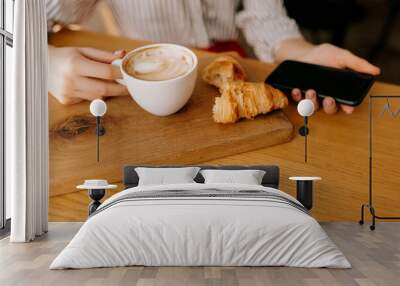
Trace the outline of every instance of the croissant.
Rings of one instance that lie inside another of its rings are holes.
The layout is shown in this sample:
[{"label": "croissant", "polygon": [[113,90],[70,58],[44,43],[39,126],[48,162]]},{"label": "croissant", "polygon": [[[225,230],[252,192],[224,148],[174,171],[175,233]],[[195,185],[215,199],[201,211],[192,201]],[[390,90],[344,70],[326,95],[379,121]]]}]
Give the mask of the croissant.
[{"label": "croissant", "polygon": [[227,82],[221,87],[221,96],[215,98],[215,103],[213,107],[213,118],[216,123],[233,123],[237,121],[241,118],[252,119],[259,114],[264,114],[274,110],[283,108],[288,105],[288,99],[282,92],[262,82],[259,83],[239,81]]},{"label": "croissant", "polygon": [[221,96],[215,98],[215,102],[213,108],[213,118],[216,123],[233,123],[237,121],[241,118],[252,119],[259,114],[265,114],[274,110],[283,108],[288,105],[288,99],[281,91],[270,86],[262,82],[257,83],[251,82],[245,82],[246,76],[245,71],[236,59],[230,56],[221,56],[216,59],[203,70],[202,76],[204,81],[219,88]]},{"label": "croissant", "polygon": [[221,56],[216,59],[203,70],[202,77],[204,81],[219,88],[220,88],[226,83],[239,80],[245,80],[246,76],[245,71],[236,59],[231,56],[225,55],[227,56]]},{"label": "croissant", "polygon": [[215,98],[215,103],[213,107],[213,118],[215,122],[220,123],[232,123],[238,121],[239,119],[238,105],[234,99],[232,97],[228,96],[221,96]]}]

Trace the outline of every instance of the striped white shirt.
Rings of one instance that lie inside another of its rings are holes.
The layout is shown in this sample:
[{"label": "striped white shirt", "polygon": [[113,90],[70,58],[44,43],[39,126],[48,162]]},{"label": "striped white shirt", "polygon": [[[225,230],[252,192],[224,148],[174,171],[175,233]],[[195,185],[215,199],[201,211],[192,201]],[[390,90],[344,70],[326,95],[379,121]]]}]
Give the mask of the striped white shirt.
[{"label": "striped white shirt", "polygon": [[[132,38],[148,40],[156,42],[170,42],[195,47],[208,47],[215,41],[233,40],[238,38],[238,29],[241,29],[249,45],[253,47],[256,55],[261,60],[268,62],[274,61],[274,49],[285,39],[302,37],[294,20],[288,17],[282,0],[151,0],[108,0],[116,21],[123,35]],[[99,0],[47,0],[47,15],[49,28],[55,23],[64,24],[78,23],[90,15]]]}]

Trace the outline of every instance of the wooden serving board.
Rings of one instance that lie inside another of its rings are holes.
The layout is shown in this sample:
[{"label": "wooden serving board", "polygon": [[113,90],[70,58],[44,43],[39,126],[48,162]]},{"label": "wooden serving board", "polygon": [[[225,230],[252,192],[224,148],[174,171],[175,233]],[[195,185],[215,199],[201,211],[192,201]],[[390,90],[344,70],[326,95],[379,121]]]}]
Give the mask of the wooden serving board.
[{"label": "wooden serving board", "polygon": [[[144,111],[129,97],[111,98],[107,99],[108,110],[103,120],[107,132],[100,140],[100,164],[96,160],[95,118],[89,113],[89,101],[71,106],[60,105],[50,94],[49,99],[50,157],[50,195],[56,195],[75,191],[75,186],[85,179],[96,178],[103,178],[115,184],[122,181],[122,167],[127,164],[193,164],[290,141],[293,135],[293,126],[282,111],[277,111],[270,114],[258,117],[254,120],[244,120],[235,124],[223,125],[214,123],[212,119],[212,106],[218,91],[201,80],[201,70],[216,57],[216,55],[198,51],[199,63],[199,74],[195,90],[188,104],[176,114],[166,117],[156,117]],[[253,60],[240,60],[251,81],[262,81],[273,67]],[[130,40],[125,39],[121,42],[115,41],[115,49],[123,48],[130,49],[135,48],[137,44],[130,46]],[[62,45],[62,40],[53,37],[52,44]],[[111,49],[109,41],[107,46],[97,48]],[[78,45],[91,46],[89,41]],[[69,40],[68,45],[74,45],[73,41]],[[96,34],[89,34],[94,38]]]}]

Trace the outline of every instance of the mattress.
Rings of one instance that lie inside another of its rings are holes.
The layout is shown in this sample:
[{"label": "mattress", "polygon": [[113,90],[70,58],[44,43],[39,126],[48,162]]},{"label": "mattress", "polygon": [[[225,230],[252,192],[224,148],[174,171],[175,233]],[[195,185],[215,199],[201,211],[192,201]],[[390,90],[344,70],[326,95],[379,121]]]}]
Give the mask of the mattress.
[{"label": "mattress", "polygon": [[145,186],[130,188],[116,194],[105,201],[99,208],[84,224],[72,240],[50,265],[50,269],[112,267],[140,265],[149,266],[277,266],[351,268],[350,263],[327,235],[315,219],[310,216],[305,208],[291,196],[277,189],[261,186],[233,184],[193,184]]}]

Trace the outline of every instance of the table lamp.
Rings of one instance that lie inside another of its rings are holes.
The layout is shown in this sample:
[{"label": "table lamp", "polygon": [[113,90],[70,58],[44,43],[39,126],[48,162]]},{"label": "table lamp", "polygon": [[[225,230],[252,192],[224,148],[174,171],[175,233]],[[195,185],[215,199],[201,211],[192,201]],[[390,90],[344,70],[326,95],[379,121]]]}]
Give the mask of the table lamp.
[{"label": "table lamp", "polygon": [[305,137],[305,148],[304,150],[305,162],[307,162],[307,135],[309,134],[308,121],[308,117],[312,115],[315,109],[312,100],[308,99],[304,99],[299,102],[299,103],[297,107],[297,110],[300,115],[304,117],[304,125],[299,129],[299,133],[300,135]]},{"label": "table lamp", "polygon": [[97,162],[99,162],[100,151],[99,138],[99,137],[104,135],[105,133],[105,129],[101,124],[101,117],[105,114],[107,110],[107,106],[105,102],[100,99],[96,99],[91,102],[90,107],[90,111],[92,115],[96,117],[96,130],[97,150]]}]

